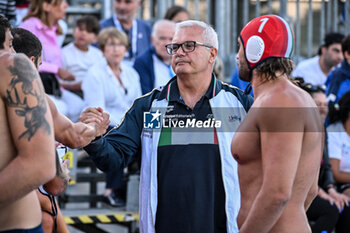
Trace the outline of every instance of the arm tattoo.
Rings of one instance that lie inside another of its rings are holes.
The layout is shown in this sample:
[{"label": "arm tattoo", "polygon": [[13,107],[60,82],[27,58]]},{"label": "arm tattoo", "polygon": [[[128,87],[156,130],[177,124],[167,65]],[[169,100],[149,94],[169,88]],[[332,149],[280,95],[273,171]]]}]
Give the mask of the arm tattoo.
[{"label": "arm tattoo", "polygon": [[[25,136],[29,142],[39,128],[43,128],[50,136],[51,133],[50,126],[45,117],[46,111],[47,113],[46,97],[41,86],[37,71],[32,68],[30,61],[20,56],[14,55],[14,65],[8,67],[8,68],[12,75],[12,78],[9,87],[6,91],[6,95],[5,99],[9,107],[12,107],[16,109],[15,112],[17,116],[24,117],[24,125],[26,130],[20,135],[18,139],[20,139]],[[33,97],[36,99],[36,103],[28,103],[28,97]],[[22,100],[18,93],[23,92]]]}]

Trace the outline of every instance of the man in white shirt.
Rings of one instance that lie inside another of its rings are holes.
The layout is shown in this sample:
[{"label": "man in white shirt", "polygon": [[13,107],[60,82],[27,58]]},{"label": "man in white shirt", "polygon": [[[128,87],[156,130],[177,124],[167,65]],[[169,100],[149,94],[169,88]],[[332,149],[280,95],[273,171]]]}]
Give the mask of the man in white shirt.
[{"label": "man in white shirt", "polygon": [[62,86],[67,89],[83,97],[81,87],[82,81],[86,75],[87,70],[93,65],[101,60],[103,56],[101,51],[90,44],[97,41],[97,37],[100,27],[98,20],[93,16],[83,16],[77,20],[76,26],[74,27],[73,34],[75,40],[63,48],[62,51],[63,67],[74,75],[77,78],[73,81],[62,81]]},{"label": "man in white shirt", "polygon": [[151,38],[153,46],[135,59],[134,66],[135,70],[139,73],[142,91],[142,94],[145,94],[151,91],[153,88],[165,85],[175,74],[172,70],[171,65],[171,55],[168,54],[166,50],[165,45],[171,43],[175,30],[175,23],[171,21],[162,19],[158,21],[154,24]]},{"label": "man in white shirt", "polygon": [[296,68],[292,73],[293,77],[303,77],[306,83],[310,83],[314,85],[323,85],[326,81],[327,77],[332,69],[336,66],[343,60],[343,56],[341,46],[341,42],[345,35],[338,33],[330,33],[325,36],[324,43],[320,47],[319,51],[317,56],[307,59],[299,63]]}]

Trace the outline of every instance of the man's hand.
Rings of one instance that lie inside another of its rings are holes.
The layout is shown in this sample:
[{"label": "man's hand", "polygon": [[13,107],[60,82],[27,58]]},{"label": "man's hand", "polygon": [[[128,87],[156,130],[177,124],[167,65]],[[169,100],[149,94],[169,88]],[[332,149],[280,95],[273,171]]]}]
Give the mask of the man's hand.
[{"label": "man's hand", "polygon": [[98,107],[99,108],[88,107],[90,108],[85,109],[81,114],[79,118],[79,121],[83,123],[88,124],[92,122],[95,122],[99,124],[104,120],[103,117],[103,112],[102,108]]},{"label": "man's hand", "polygon": [[68,182],[69,182],[70,178],[70,172],[68,168],[69,163],[69,159],[66,159],[62,161],[61,166],[61,172],[60,177]]},{"label": "man's hand", "polygon": [[75,80],[75,76],[73,74],[66,70],[61,68],[60,67],[57,74],[62,80],[69,81],[73,81]]},{"label": "man's hand", "polygon": [[106,131],[110,123],[109,116],[109,114],[105,112],[103,112],[103,121],[98,125],[97,130],[97,136],[100,136],[106,133]]},{"label": "man's hand", "polygon": [[69,174],[68,163],[69,165],[69,160],[66,159],[61,163],[59,171],[54,178],[54,179],[43,185],[45,191],[52,195],[56,196],[64,192],[66,189],[68,185],[70,177]]},{"label": "man's hand", "polygon": [[79,116],[79,121],[86,124],[95,123],[96,133],[96,137],[99,136],[103,135],[106,131],[110,123],[109,116],[109,114],[105,112],[103,112],[102,108],[94,108],[90,107],[83,111],[80,117]]}]

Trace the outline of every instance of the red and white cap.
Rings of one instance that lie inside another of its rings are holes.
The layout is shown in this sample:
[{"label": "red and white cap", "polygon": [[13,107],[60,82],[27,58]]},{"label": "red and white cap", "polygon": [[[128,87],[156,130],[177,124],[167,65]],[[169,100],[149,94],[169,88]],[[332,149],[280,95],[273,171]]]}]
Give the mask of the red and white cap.
[{"label": "red and white cap", "polygon": [[259,64],[263,61],[269,58],[274,57],[280,57],[291,58],[293,50],[294,44],[294,33],[292,29],[286,21],[282,18],[276,15],[265,15],[256,18],[249,22],[242,30],[240,34],[240,38],[242,42],[245,56],[246,59],[250,68],[253,69]]}]

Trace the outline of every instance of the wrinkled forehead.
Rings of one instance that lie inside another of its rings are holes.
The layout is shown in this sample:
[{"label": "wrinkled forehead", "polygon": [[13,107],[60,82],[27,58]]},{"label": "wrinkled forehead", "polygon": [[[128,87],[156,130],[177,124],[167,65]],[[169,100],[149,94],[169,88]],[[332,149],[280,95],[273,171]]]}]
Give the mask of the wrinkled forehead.
[{"label": "wrinkled forehead", "polygon": [[189,27],[176,28],[172,43],[182,43],[185,41],[192,41],[203,42],[202,33],[204,29],[200,27],[196,26],[187,26]]}]

